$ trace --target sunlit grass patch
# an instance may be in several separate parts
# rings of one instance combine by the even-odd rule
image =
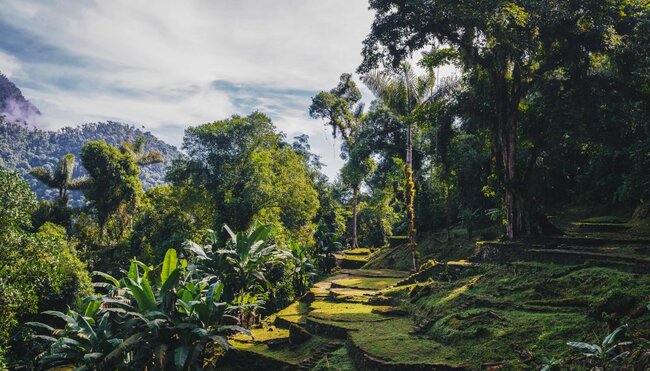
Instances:
[[[362,255],[366,256],[371,254],[371,250],[367,248],[354,248],[356,249],[351,249],[343,251],[345,255],[351,256],[352,255]]]
[[[231,341],[232,345],[238,350],[250,352],[274,359],[292,365],[297,365],[301,362],[307,359],[314,353],[331,341],[332,340],[318,336],[314,336],[298,346],[288,347],[281,347],[272,349],[262,343],[252,343],[235,341]]]
[[[312,310],[308,316],[324,320],[352,322],[370,322],[387,320],[385,316],[373,312],[373,309],[378,307],[359,303],[338,303],[322,301],[318,301],[311,304]]]
[[[401,280],[400,278],[380,277],[358,277],[354,278],[340,279],[332,282],[332,288],[341,287],[354,288],[359,289],[378,290],[383,289],[395,284]]]

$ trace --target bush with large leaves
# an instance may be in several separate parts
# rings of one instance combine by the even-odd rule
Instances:
[[[132,261],[128,272],[119,280],[105,273],[95,272],[106,281],[97,285],[107,291],[105,295],[88,298],[85,313],[78,313],[71,310],[66,314],[54,310],[45,313],[63,320],[66,325],[59,330],[40,322],[30,325],[50,331],[51,336],[38,336],[52,343],[50,349],[40,360],[41,365],[47,368],[64,365],[71,365],[84,369],[146,369],[180,370],[201,369],[207,348],[212,345],[225,349],[229,347],[226,337],[229,332],[248,332],[240,326],[223,325],[231,308],[220,300],[225,286],[220,281],[209,283],[189,271],[185,260],[178,258],[175,250],[169,249],[160,268],[159,285],[153,283],[155,269],[136,260]]]
[[[192,269],[196,270],[197,274],[209,277],[213,280],[219,280],[225,283],[227,292],[225,297],[230,300],[239,294],[247,292],[254,293],[264,293],[272,288],[265,275],[274,267],[284,264],[290,255],[286,252],[279,249],[269,241],[272,230],[268,225],[258,224],[247,231],[234,233],[226,224],[223,228],[228,232],[229,239],[223,244],[219,243],[216,232],[208,231],[207,244],[202,246],[190,241],[186,242],[185,247],[192,255]]]

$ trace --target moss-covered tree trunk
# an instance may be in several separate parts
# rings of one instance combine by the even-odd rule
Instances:
[[[412,144],[412,128],[409,123],[407,130],[407,147],[406,154],[405,177],[405,199],[407,207],[408,231],[408,243],[412,258],[413,270],[415,273],[418,269],[417,258],[416,231],[415,226],[415,216],[414,201],[416,192],[413,173]]]
[[[356,186],[353,189],[353,230],[353,248],[357,248],[359,247],[358,242],[358,204],[359,188],[360,187]]]

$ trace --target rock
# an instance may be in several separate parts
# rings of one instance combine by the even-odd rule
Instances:
[[[303,303],[312,303],[315,299],[315,294],[311,291],[309,291],[300,298],[299,301]]]
[[[301,344],[308,340],[312,337],[312,334],[307,331],[301,327],[295,324],[291,324],[289,331],[289,342],[293,345]]]
[[[278,349],[282,348],[289,343],[291,341],[287,338],[277,338],[275,339],[271,339],[264,342],[270,350],[271,349]]]
[[[650,202],[646,202],[639,205],[635,210],[633,216],[634,219],[643,219],[647,218],[650,214]]]

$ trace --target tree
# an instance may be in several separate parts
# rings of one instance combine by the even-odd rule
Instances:
[[[409,245],[412,255],[413,270],[417,272],[418,268],[416,253],[415,205],[415,182],[413,172],[413,152],[412,133],[415,119],[414,114],[424,104],[434,97],[435,77],[430,69],[425,76],[417,76],[409,63],[402,63],[394,73],[389,73],[377,71],[368,74],[362,77],[363,82],[403,125],[407,126],[405,176],[405,199],[407,207]]]
[[[10,339],[13,355],[22,361],[31,362],[33,357],[24,341],[20,337],[19,327],[24,321],[32,318],[41,310],[47,308],[64,309],[69,306],[76,307],[84,296],[89,295],[92,291],[91,283],[84,264],[78,258],[75,251],[68,244],[65,229],[47,222],[35,232],[31,232],[30,213],[36,205],[36,199],[27,182],[17,172],[10,172],[0,168],[0,347],[5,347]]]
[[[85,188],[89,185],[89,177],[81,177],[73,180],[73,173],[75,165],[75,157],[71,154],[67,154],[60,159],[53,173],[44,167],[36,167],[30,170],[30,174],[47,186],[51,188],[58,189],[58,198],[63,204],[67,204],[68,198],[67,192],[70,190],[81,190]]]
[[[376,164],[370,156],[370,152],[366,148],[362,148],[361,143],[357,142],[352,149],[348,151],[348,160],[340,171],[340,176],[343,183],[351,187],[353,191],[352,200],[353,211],[352,209],[353,219],[352,223],[353,229],[353,248],[359,247],[358,236],[359,221],[358,223],[360,189],[362,182],[376,169]]]
[[[145,151],[145,137],[138,137],[135,141],[131,142],[123,142],[120,147],[120,151],[124,154],[131,156],[136,162],[140,166],[146,166],[150,165],[164,162],[164,158],[161,152],[157,151]]]
[[[275,237],[287,242],[293,238],[309,245],[313,236],[313,220],[319,208],[318,198],[306,159],[294,151],[289,144],[282,141],[283,135],[276,132],[273,123],[266,115],[256,112],[246,117],[234,116],[228,119],[186,129],[183,145],[188,157],[175,160],[168,172],[168,179],[175,183],[204,189],[212,198],[212,207],[216,216],[212,226],[216,229],[227,223],[235,230],[246,230],[256,221],[272,224],[276,233]]]
[[[358,229],[357,225],[358,209],[358,201],[361,184],[368,174],[370,170],[367,157],[362,155],[357,145],[359,132],[363,122],[363,104],[359,103],[361,99],[361,94],[350,74],[345,73],[341,75],[338,85],[328,92],[322,91],[312,98],[312,103],[309,109],[310,116],[315,119],[327,119],[326,125],[332,127],[332,135],[335,139],[340,135],[344,141],[342,157],[350,159],[345,167],[344,180],[352,188],[353,194],[352,198],[353,220],[352,244],[353,248],[358,247]],[[349,155],[351,151],[356,151],[354,156]]]
[[[129,155],[122,154],[115,148],[102,141],[87,142],[82,149],[81,154],[82,164],[89,174],[90,178],[89,184],[84,190],[84,195],[96,212],[101,230],[101,236],[105,234],[109,218],[119,212],[118,218],[119,222],[118,237],[122,235],[130,220],[130,216],[138,206],[142,192],[142,187],[138,177],[139,169],[134,159]]]
[[[527,215],[526,210],[533,209],[523,187],[526,172],[517,171],[517,137],[523,100],[540,81],[551,76],[570,76],[586,67],[591,54],[605,51],[619,40],[618,27],[628,14],[637,14],[644,5],[623,0],[610,1],[600,0],[588,3],[576,2],[551,3],[539,0],[530,0],[516,3],[511,1],[439,0],[432,1],[370,0],[370,6],[376,13],[371,32],[364,42],[364,61],[359,70],[366,73],[382,62],[398,66],[409,54],[433,45],[445,45],[450,48],[436,54],[437,65],[452,60],[460,66],[464,73],[483,80],[489,92],[484,98],[490,103],[490,129],[493,141],[492,147],[496,173],[504,190],[507,220],[506,237],[512,240],[525,231],[535,231],[535,216]]]

